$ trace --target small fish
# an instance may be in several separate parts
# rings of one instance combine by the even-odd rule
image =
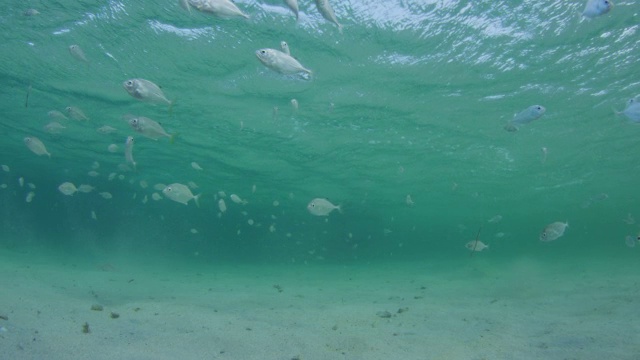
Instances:
[[[97,221],[97,216],[95,211],[93,210],[92,209],[91,214],[92,219]]]
[[[119,151],[119,148],[117,144],[110,144],[107,148],[108,151],[112,153],[115,153]]]
[[[10,167],[8,165],[2,164],[1,166],[2,170],[6,172],[10,172]]]
[[[69,51],[72,56],[78,60],[87,63],[89,62],[86,57],[83,51],[80,47],[79,45],[75,44],[69,46]]]
[[[624,115],[632,122],[636,123],[640,123],[640,103],[639,99],[640,95],[629,100],[625,109],[619,112],[617,110],[616,113],[618,115]]]
[[[80,108],[72,106],[69,106],[65,108],[65,109],[70,117],[75,120],[81,121],[85,121],[89,120],[89,119]]]
[[[294,111],[297,111],[299,108],[299,104],[297,100],[298,99],[291,99],[291,101],[290,102],[292,107]]]
[[[24,187],[24,178],[22,177],[21,176],[18,180],[19,185],[21,188]]]
[[[94,161],[92,164],[92,169],[96,170],[100,167],[100,163],[98,161]]]
[[[140,187],[144,189],[146,189],[148,187],[148,183],[144,180],[141,180],[139,183]]]
[[[473,240],[465,244],[465,246],[468,250],[478,252],[482,251],[485,249],[490,247],[482,242],[483,241],[477,240]]]
[[[113,133],[117,131],[117,129],[107,125],[106,125],[97,129],[96,131],[101,134],[106,135]]]
[[[625,243],[628,247],[632,248],[636,246],[636,241],[638,240],[634,237],[630,235],[627,235],[625,238]]]
[[[59,191],[65,195],[71,196],[78,191],[78,190],[73,183],[67,182],[65,182],[59,186],[58,189]]]
[[[132,152],[133,152],[134,139],[132,136],[128,136],[125,143],[125,158],[126,162],[132,165],[135,171],[136,167],[136,163],[134,159],[133,158]]]
[[[178,183],[173,183],[164,188],[162,191],[165,196],[166,197],[174,201],[187,205],[190,200],[193,199],[198,207],[199,205],[198,201],[201,194],[194,196],[188,186]]]
[[[26,200],[27,203],[33,202],[32,201],[35,195],[35,192],[32,191],[28,193],[25,200]]]
[[[405,203],[409,206],[413,206],[415,204],[410,194],[406,195],[405,199]]]
[[[246,200],[241,199],[238,195],[234,194],[232,194],[231,193],[230,198],[233,202],[237,204],[241,204],[244,205],[248,203]]]
[[[66,127],[55,121],[52,121],[43,127],[43,129],[47,132],[51,134],[59,134],[62,129],[66,129]]]
[[[42,155],[47,155],[50,159],[51,155],[47,150],[44,144],[38,138],[34,137],[25,137],[24,140],[25,145],[34,153],[37,155],[41,156]]]
[[[92,177],[98,177],[99,175],[100,174],[96,171],[94,170],[92,170],[87,173],[87,174]]]
[[[538,105],[533,105],[515,115],[513,119],[506,125],[505,125],[504,129],[510,132],[518,131],[520,125],[527,124],[541,117],[545,113],[546,109],[545,107]]]
[[[342,212],[341,205],[337,205],[337,206],[333,204],[328,200],[324,198],[315,198],[309,202],[307,206],[307,210],[313,215],[318,216],[328,216],[332,211],[337,209],[340,212]]]
[[[41,13],[37,10],[32,8],[25,10],[23,14],[25,16],[35,16],[40,14]]]
[[[312,70],[307,69],[303,66],[294,58],[279,50],[268,48],[264,48],[256,51],[257,58],[267,67],[277,72],[284,74],[306,73],[309,77],[312,73]]]
[[[224,200],[225,199],[219,199],[218,203],[218,207],[221,213],[225,213],[227,209],[226,204]]]
[[[56,110],[52,110],[47,113],[48,117],[53,120],[59,120],[57,121],[64,120],[68,120],[68,117],[61,112]]]
[[[204,170],[203,169],[199,164],[195,162],[191,162],[191,167],[196,170],[200,171]]]
[[[504,218],[500,215],[496,215],[494,216],[487,221],[490,223],[498,223]]]
[[[568,222],[563,223],[561,222],[555,222],[546,226],[541,233],[539,237],[540,241],[548,242],[553,241],[564,235],[565,229],[569,226]]]
[[[105,199],[110,200],[108,199],[112,199],[112,194],[108,192],[100,192],[99,195]]]
[[[81,184],[77,189],[77,191],[84,193],[89,193],[95,189],[96,188],[90,185],[85,184]]]
[[[318,10],[323,17],[327,20],[333,23],[338,26],[339,32],[342,32],[342,26],[337,19],[334,11],[328,0],[315,0],[316,5]]]
[[[280,43],[281,51],[287,55],[291,56],[290,50],[287,42],[285,41],[281,41]]]
[[[299,18],[299,9],[297,0],[284,0],[287,6],[292,10],[296,17],[296,20],[300,19]]]
[[[155,140],[157,140],[162,137],[168,137],[172,142],[173,138],[173,135],[168,134],[160,124],[152,119],[140,116],[138,117],[134,116],[130,116],[128,120],[129,125],[136,131],[146,137]]]
[[[190,231],[192,234],[198,234],[198,230],[194,228],[191,228]]]
[[[129,79],[123,82],[123,86],[125,89],[132,97],[142,101],[154,103],[165,103],[171,106],[172,102],[168,100],[158,85],[148,80],[140,78],[132,78],[134,79]]]
[[[30,189],[34,189],[36,188],[35,184],[31,183],[27,183],[27,185]]]
[[[588,0],[583,11],[582,15],[587,18],[593,18],[604,14],[609,12],[613,6],[613,2],[609,0]]]
[[[160,191],[164,190],[164,187],[165,189],[167,185],[166,184],[158,183],[153,186],[153,187],[155,190]]]
[[[198,10],[203,12],[212,14],[217,16],[226,18],[235,17],[243,17],[248,19],[250,17],[243,13],[232,1],[228,0],[189,0],[191,5]]]
[[[195,183],[196,182],[191,181],[190,180],[187,184],[190,188],[195,190],[196,189],[200,187]]]
[[[158,201],[162,199],[162,196],[160,195],[156,192],[154,192],[151,197],[154,201]]]

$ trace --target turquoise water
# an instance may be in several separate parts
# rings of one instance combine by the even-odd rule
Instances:
[[[77,333],[85,320],[101,332],[88,305],[97,301],[123,314],[116,333],[130,345],[114,358],[176,358],[165,338],[184,317],[157,323],[132,308],[201,312],[193,321],[215,315],[211,308],[238,321],[243,335],[265,308],[276,309],[283,320],[290,308],[310,309],[297,324],[312,324],[322,317],[322,332],[266,320],[274,331],[289,331],[299,344],[255,358],[355,359],[422,358],[427,346],[441,359],[538,358],[542,359],[599,358],[633,359],[638,350],[636,274],[640,243],[625,244],[625,236],[638,236],[638,125],[617,114],[640,90],[638,2],[620,0],[608,14],[588,20],[581,17],[584,1],[331,1],[343,30],[322,18],[312,1],[301,1],[298,22],[282,1],[236,1],[249,18],[222,19],[180,7],[178,1],[87,1],[8,2],[0,5],[0,162],[10,170],[0,172],[0,254],[11,297],[0,300],[0,315],[10,313],[2,339],[25,358],[43,358],[47,347],[23,352],[36,326],[26,326],[38,305],[20,304],[25,299],[54,297],[42,326]],[[277,48],[287,40],[293,56],[312,72],[311,79],[280,74],[262,65],[254,53],[260,48]],[[121,83],[130,78],[145,78],[159,85],[173,105],[144,103],[128,95]],[[412,315],[393,332],[412,339],[382,348],[360,343],[388,341],[378,311],[407,307]],[[152,199],[155,184],[196,183],[199,205]],[[127,113],[152,118],[175,138],[154,141],[133,130],[125,119]],[[65,128],[53,134],[45,130],[51,109],[63,112],[68,105],[81,108],[90,120],[56,120]],[[546,107],[545,115],[511,133],[503,128],[515,114],[535,104]],[[424,314],[436,315],[443,342],[434,333],[428,346],[417,337]],[[306,207],[313,198],[326,198],[343,209],[324,217],[311,215]],[[474,337],[486,327],[506,335],[511,343],[487,348]],[[552,242],[538,241],[544,226],[557,221],[570,223],[565,235]],[[227,338],[232,327],[218,329],[229,358],[253,358]],[[34,155],[22,142],[25,137],[39,137],[52,157]],[[66,196],[57,189],[64,182],[93,185],[94,191]],[[126,136],[134,136],[135,170],[123,167]],[[490,247],[471,256],[464,244],[476,237]],[[154,341],[161,345],[156,356],[135,352]],[[123,326],[149,326],[143,339],[126,337],[135,331]],[[88,61],[77,60],[67,48],[79,44]],[[313,339],[338,332],[344,337],[315,344]],[[283,284],[288,301],[277,297],[273,285]],[[95,131],[106,124],[118,130],[110,135]],[[110,350],[113,344],[105,341],[89,345]],[[259,353],[258,339],[244,351]],[[234,204],[229,195],[236,194],[248,203]],[[448,316],[464,324],[447,327]],[[359,325],[376,330],[367,338]],[[49,358],[66,358],[64,348]],[[191,358],[203,358],[197,344]],[[28,8],[38,9],[38,15],[23,15]],[[225,200],[227,211],[220,212],[219,199]],[[109,358],[83,353],[78,358]]]

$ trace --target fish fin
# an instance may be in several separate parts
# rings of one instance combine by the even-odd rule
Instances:
[[[200,198],[202,194],[203,193],[199,194],[195,196],[194,195],[194,199],[196,206],[199,208],[200,207],[199,202],[199,198]]]
[[[173,108],[177,99],[172,100],[174,101],[169,101],[169,105],[168,112],[170,117],[173,116]]]
[[[336,209],[342,214],[344,213],[342,209],[342,204],[338,205],[337,204]]]
[[[170,144],[174,144],[175,142],[175,138],[180,134],[176,133],[174,134],[170,134],[169,140]]]

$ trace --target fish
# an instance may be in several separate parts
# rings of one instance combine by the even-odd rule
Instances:
[[[115,153],[119,151],[119,148],[117,144],[110,144],[107,148],[108,151],[112,153]]]
[[[200,171],[204,170],[203,169],[199,164],[195,162],[191,162],[191,167],[196,170]]]
[[[85,63],[89,63],[83,51],[78,44],[73,44],[68,47],[70,54],[76,59]]]
[[[96,170],[100,167],[100,163],[98,161],[94,161],[92,164],[92,169]]]
[[[68,117],[61,112],[56,110],[52,110],[47,113],[50,119],[55,120],[69,120]]]
[[[471,251],[478,252],[482,251],[485,249],[489,248],[489,245],[484,244],[482,241],[478,240],[472,240],[465,244],[465,248],[466,248]]]
[[[540,105],[533,105],[515,115],[513,119],[506,125],[505,124],[504,129],[510,132],[518,131],[519,126],[527,124],[539,118],[546,112],[546,108]]]
[[[190,180],[187,184],[190,188],[195,190],[196,189],[200,187],[195,183],[196,182],[191,181]]]
[[[100,192],[99,195],[105,199],[110,200],[108,199],[112,199],[112,197],[113,197],[111,193],[107,192]]]
[[[10,172],[10,167],[8,165],[2,164],[1,167],[4,172]]]
[[[117,129],[107,125],[106,125],[96,129],[97,132],[101,134],[106,135],[113,133],[117,131]]]
[[[32,201],[35,196],[35,192],[32,191],[28,193],[25,200],[26,200],[27,203],[33,202]]]
[[[157,140],[163,137],[168,137],[172,143],[173,141],[173,135],[167,133],[161,125],[157,122],[149,118],[141,116],[137,116],[129,115],[128,123],[135,131],[150,139]]]
[[[152,193],[152,196],[151,196],[154,201],[158,201],[162,199],[162,196],[160,195],[156,192]]]
[[[267,67],[277,72],[284,74],[289,74],[304,73],[308,75],[312,75],[312,71],[306,68],[294,58],[279,50],[268,48],[264,48],[256,51],[257,58]]]
[[[167,185],[166,184],[158,183],[154,185],[153,188],[158,191],[162,191]]]
[[[22,177],[21,176],[18,180],[19,185],[21,188],[24,187],[24,178]]]
[[[75,120],[81,121],[85,121],[90,120],[79,107],[69,106],[65,108],[65,109],[70,117]]]
[[[292,107],[294,111],[297,111],[299,108],[299,104],[297,100],[292,98],[290,102]]]
[[[227,208],[224,199],[219,199],[218,203],[218,207],[221,213],[222,213],[226,212]]]
[[[71,196],[78,191],[78,190],[73,183],[69,182],[65,182],[60,185],[59,184],[58,190],[65,195]]]
[[[632,248],[636,246],[636,238],[630,235],[627,235],[625,238],[625,243],[627,246]]]
[[[34,189],[36,188],[35,184],[31,183],[27,183],[27,185],[30,189]]]
[[[43,127],[43,129],[47,132],[51,134],[58,134],[62,129],[66,129],[67,128],[59,123],[60,122],[53,121]]]
[[[611,10],[613,6],[613,2],[609,0],[588,0],[582,13],[583,16],[587,18],[593,18],[607,13]]]
[[[630,121],[636,123],[640,123],[640,95],[628,100],[626,108],[622,111],[614,111],[618,115],[623,115],[627,117]]]
[[[566,229],[569,225],[567,220],[567,222],[555,222],[548,225],[544,228],[539,237],[540,241],[548,242],[553,241],[557,239],[563,235]]]
[[[25,144],[29,149],[30,150],[37,155],[41,156],[42,155],[47,155],[51,159],[51,155],[47,150],[45,146],[42,142],[42,141],[35,137],[26,137],[23,139]]]
[[[500,215],[496,215],[494,216],[487,221],[490,223],[498,223],[504,218]]]
[[[135,171],[136,167],[136,163],[134,159],[133,158],[132,152],[133,152],[134,139],[131,135],[126,138],[125,147],[125,158],[126,162],[132,165]]]
[[[299,18],[299,9],[297,0],[284,0],[284,1],[288,7],[292,10],[295,15],[297,21]]]
[[[96,171],[94,170],[92,170],[87,173],[87,174],[92,177],[98,177],[99,175],[100,174]]]
[[[85,184],[81,184],[77,189],[77,191],[85,193],[89,193],[95,189],[96,188],[90,185]]]
[[[248,203],[248,201],[242,199],[237,195],[235,194],[231,194],[230,197],[231,200],[235,203],[244,205]]]
[[[91,211],[91,216],[93,220],[97,220],[97,216],[94,210]]]
[[[287,55],[291,56],[290,50],[287,42],[285,41],[281,41],[280,43],[281,51]]]
[[[153,103],[164,103],[172,106],[172,101],[168,100],[163,92],[158,85],[148,80],[140,78],[132,78],[123,82],[123,86],[125,89],[132,97],[141,101]]]
[[[194,196],[188,186],[178,183],[174,183],[165,187],[162,192],[166,197],[174,201],[187,205],[190,200],[193,199],[199,208],[199,199],[202,194],[196,195]]]
[[[189,0],[189,3],[198,10],[202,12],[209,13],[217,16],[226,18],[235,17],[243,17],[247,19],[250,17],[243,13],[232,1],[228,0]]]
[[[328,0],[315,0],[316,6],[321,15],[327,20],[335,24],[338,28],[340,33],[342,33],[342,26],[337,19],[334,11]]]
[[[324,198],[314,198],[309,202],[307,206],[307,210],[313,215],[318,216],[328,216],[333,210],[337,210],[342,213],[341,205],[334,205],[328,200]]]
[[[25,16],[35,16],[40,14],[40,13],[37,9],[31,8],[26,10],[25,10],[23,14]]]

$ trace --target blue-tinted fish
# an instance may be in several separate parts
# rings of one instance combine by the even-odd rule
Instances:
[[[545,112],[546,108],[540,105],[533,105],[515,115],[513,119],[506,125],[505,125],[504,129],[510,132],[514,132],[518,130],[521,125],[527,124],[541,117]]]
[[[627,106],[624,110],[620,112],[616,111],[616,114],[620,115],[624,115],[631,121],[636,123],[640,123],[640,95],[635,97],[628,100]]]
[[[583,11],[582,15],[588,18],[593,18],[605,14],[609,12],[613,6],[612,1],[608,0],[588,0]]]

